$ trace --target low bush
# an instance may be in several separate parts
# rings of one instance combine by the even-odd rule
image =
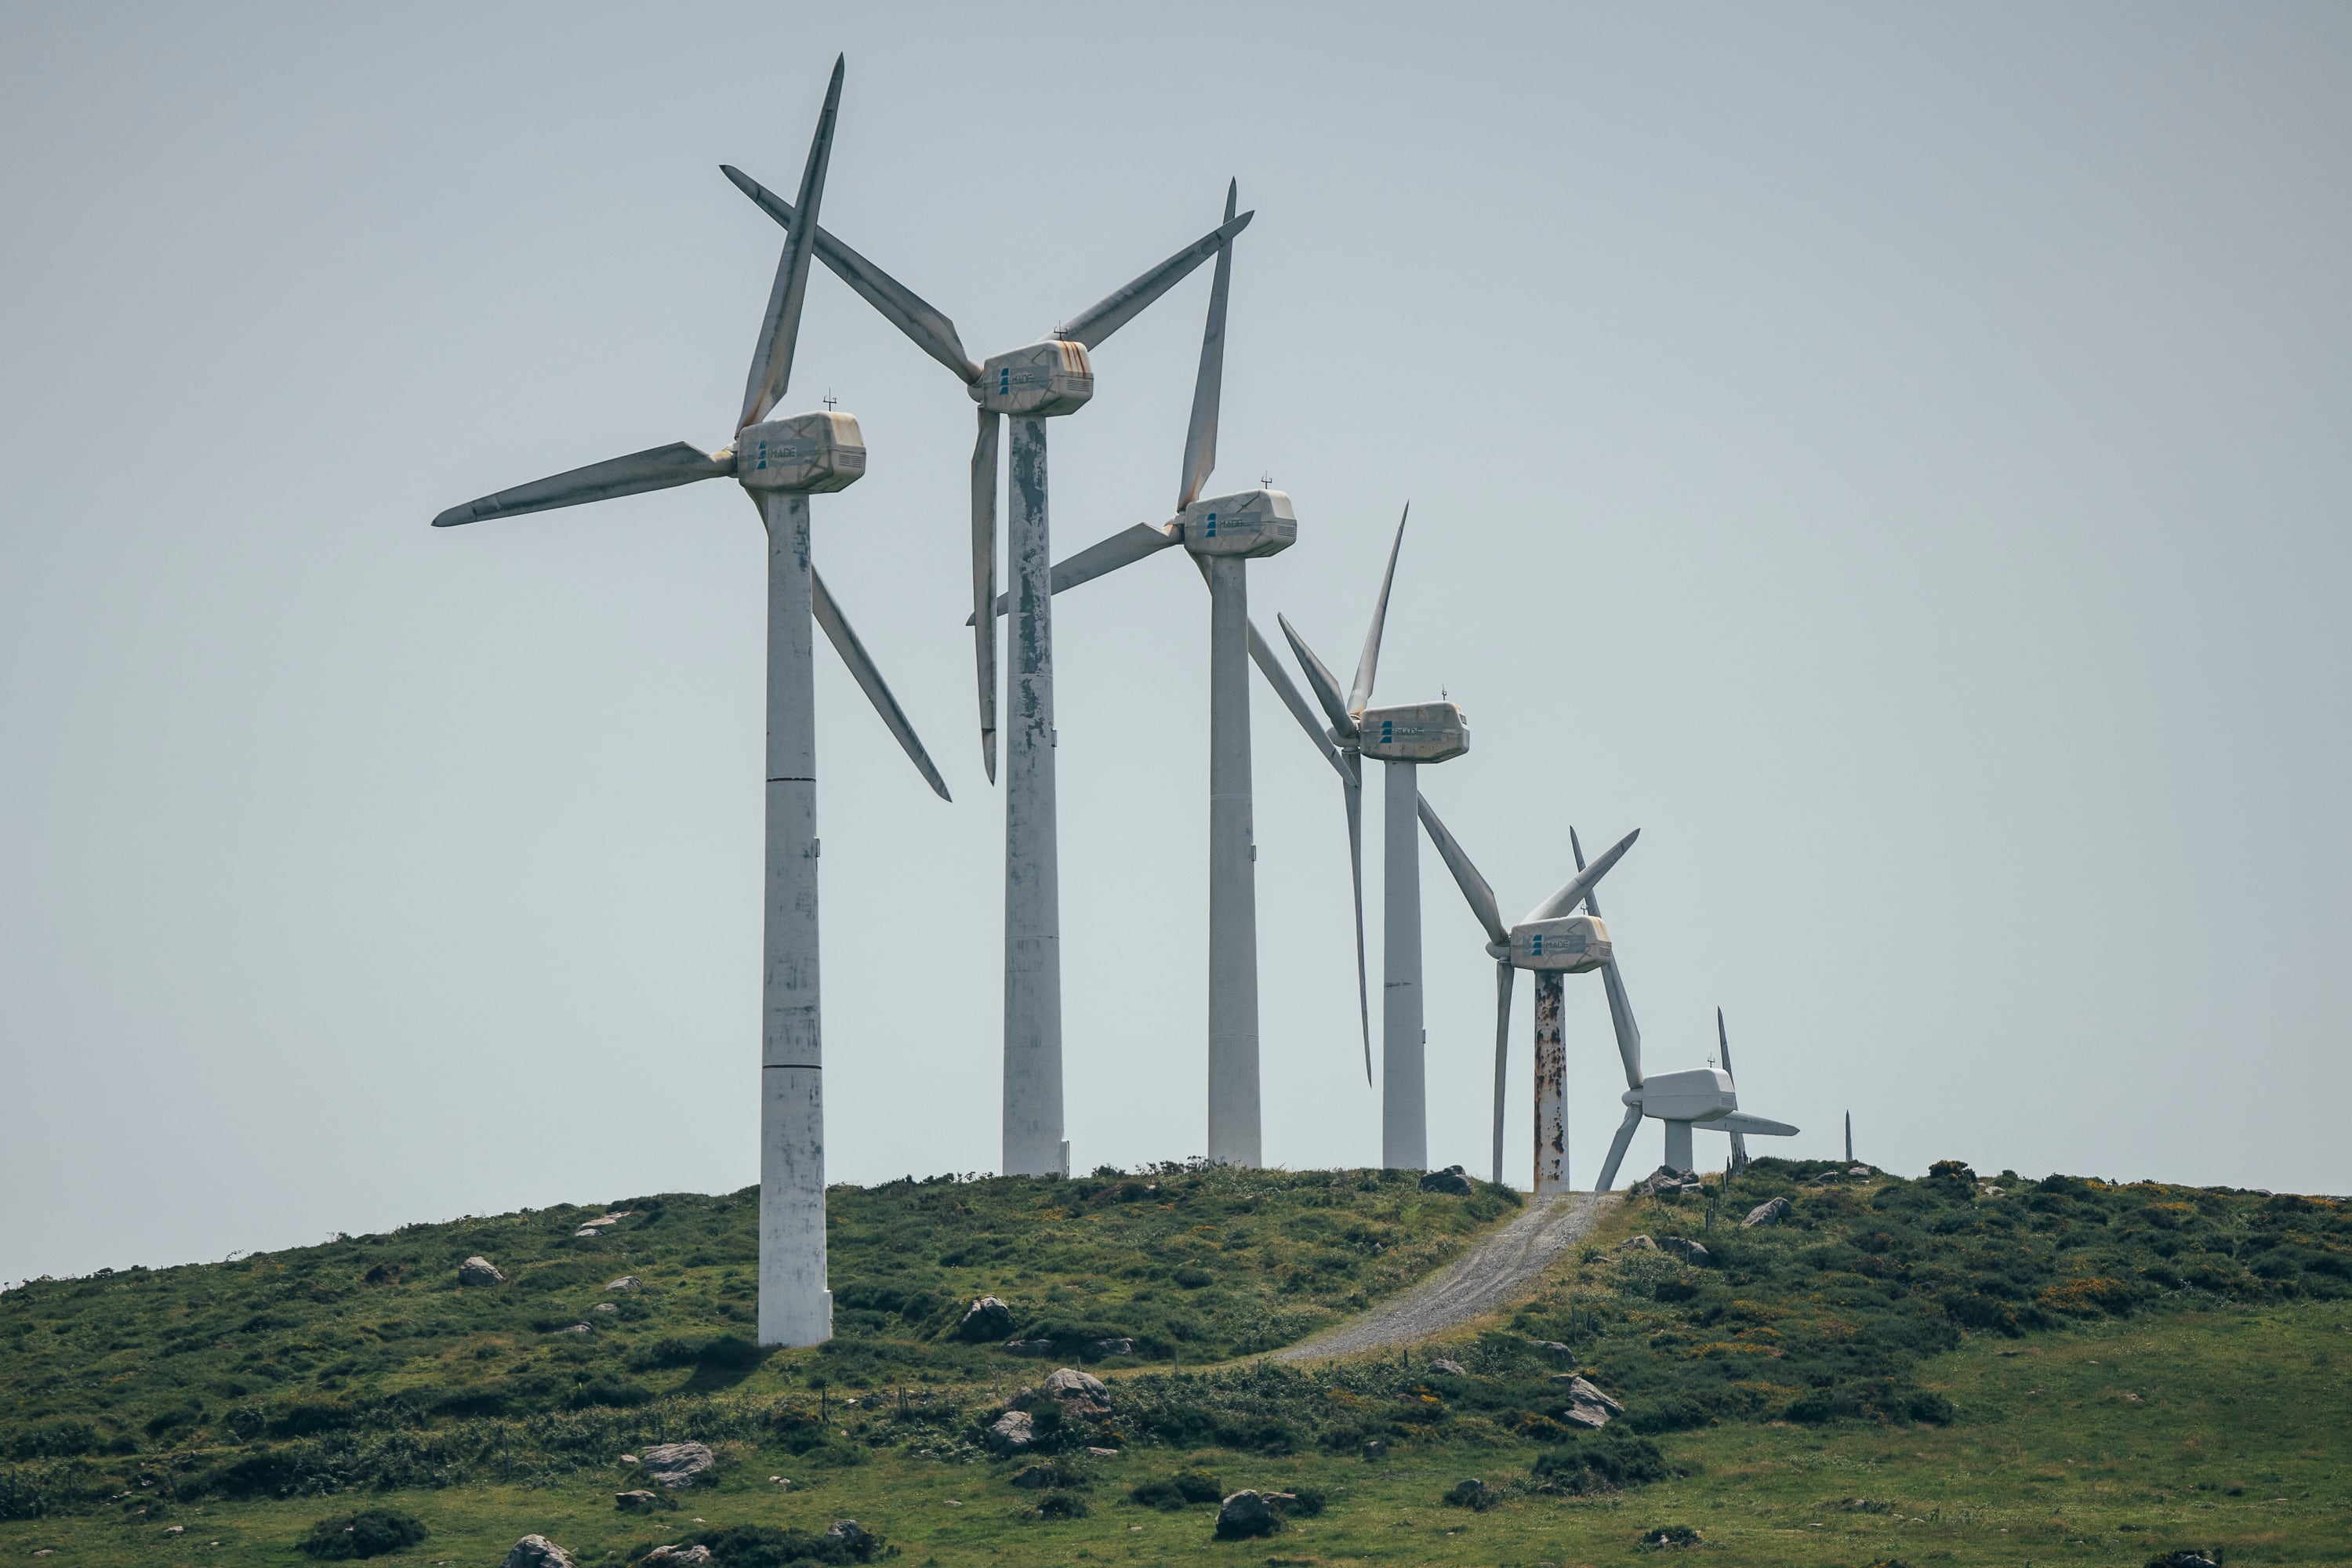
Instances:
[[[423,1542],[429,1533],[422,1521],[414,1516],[388,1508],[375,1508],[318,1521],[296,1542],[297,1549],[310,1557],[322,1560],[366,1559],[389,1554]]]
[[[1483,1512],[1501,1502],[1501,1494],[1479,1478],[1465,1478],[1458,1482],[1445,1493],[1442,1500],[1444,1504]]]
[[[1586,1438],[1540,1455],[1531,1471],[1538,1490],[1558,1494],[1577,1495],[1624,1489],[1667,1479],[1672,1472],[1656,1443],[1613,1425]]]

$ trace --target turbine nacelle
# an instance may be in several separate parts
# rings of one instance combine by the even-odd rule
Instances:
[[[1599,969],[1609,962],[1613,952],[1607,928],[1597,917],[1580,914],[1523,923],[1511,929],[1507,943],[1488,943],[1488,955],[1509,963],[1513,968],[1539,972],[1579,973]]]
[[[1091,398],[1095,382],[1086,344],[1066,339],[1046,339],[985,360],[980,378],[969,384],[970,395],[989,413],[1045,417],[1074,414]]]
[[[1290,499],[1284,491],[1262,489],[1198,500],[1184,508],[1175,521],[1184,548],[1193,554],[1259,557],[1279,552],[1296,542],[1297,527]]]
[[[1447,700],[1366,710],[1356,716],[1359,749],[1363,756],[1384,762],[1436,763],[1463,755],[1468,751],[1467,721],[1459,707]]]
[[[1648,1117],[1672,1121],[1704,1122],[1738,1110],[1732,1076],[1717,1068],[1703,1068],[1647,1077],[1639,1088],[1628,1089],[1622,1097],[1622,1103],[1638,1109]]]
[[[753,425],[740,431],[733,447],[734,477],[749,489],[825,494],[844,489],[865,475],[866,456],[859,424],[853,415],[832,411],[820,411]]]

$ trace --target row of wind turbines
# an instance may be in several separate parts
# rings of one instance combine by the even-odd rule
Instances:
[[[789,202],[732,165],[724,174],[785,232],[730,444],[710,453],[681,441],[499,491],[440,513],[444,528],[731,477],[761,513],[769,548],[759,1340],[763,1345],[813,1345],[831,1335],[825,1247],[813,628],[820,628],[930,788],[950,797],[939,771],[813,562],[810,497],[845,489],[866,471],[858,421],[833,408],[782,417],[812,261],[820,261],[962,384],[978,409],[970,477],[972,625],[982,763],[994,782],[1002,750],[1005,809],[1003,1170],[1014,1175],[1069,1173],[1064,1129],[1052,596],[1176,546],[1190,554],[1210,594],[1210,955],[1207,1155],[1220,1163],[1262,1163],[1249,668],[1254,663],[1339,777],[1349,831],[1365,1072],[1372,1079],[1361,874],[1363,763],[1383,763],[1382,1163],[1393,1169],[1428,1168],[1418,835],[1426,832],[1462,889],[1497,966],[1492,1175],[1502,1181],[1507,1037],[1515,973],[1536,974],[1536,1195],[1567,1189],[1566,1068],[1560,1018],[1566,974],[1600,972],[1626,1079],[1625,1112],[1596,1185],[1608,1190],[1643,1119],[1664,1122],[1667,1164],[1689,1170],[1694,1126],[1728,1131],[1738,1162],[1744,1134],[1790,1135],[1797,1129],[1739,1111],[1718,1012],[1721,1067],[1644,1076],[1640,1037],[1594,889],[1639,837],[1631,832],[1588,865],[1572,831],[1576,874],[1517,923],[1506,925],[1490,886],[1419,790],[1419,771],[1467,752],[1467,721],[1451,700],[1373,706],[1381,637],[1406,521],[1401,516],[1361,654],[1346,689],[1286,618],[1278,624],[1314,697],[1311,706],[1249,614],[1246,563],[1297,542],[1291,498],[1271,487],[1203,499],[1214,466],[1234,241],[1251,223],[1231,184],[1216,226],[1037,341],[974,363],[948,317],[818,224],[845,74],[836,58],[798,187]],[[1093,351],[1205,262],[1214,275],[1173,512],[1053,561],[1049,520],[1047,421],[1078,413],[1094,395]],[[996,582],[1000,458],[1007,445],[1006,589]],[[1000,728],[997,617],[1009,621],[1004,724]]]

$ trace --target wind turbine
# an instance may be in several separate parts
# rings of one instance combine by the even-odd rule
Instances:
[[[789,231],[763,316],[732,445],[710,455],[682,442],[594,464],[452,507],[433,521],[444,528],[723,478],[736,479],[761,513],[768,538],[767,752],[759,1342],[804,1347],[831,1337],[831,1293],[826,1287],[824,1189],[812,620],[821,626],[918,769],[943,800],[949,792],[903,713],[812,564],[809,496],[845,489],[866,471],[862,435],[854,416],[830,410],[770,420],[788,384],[844,75],[836,58],[802,179],[797,207],[807,218]]]
[[[1064,1139],[1058,912],[1058,876],[1045,420],[1075,413],[1090,399],[1095,383],[1088,353],[1242,231],[1255,216],[1247,212],[1225,222],[1040,340],[973,364],[949,318],[819,226],[814,229],[815,255],[912,341],[958,376],[980,408],[971,469],[973,614],[983,764],[992,781],[996,772],[995,542],[995,500],[1001,420],[1012,416],[1008,545],[1013,648],[1005,775],[1006,813],[1003,1169],[1013,1174],[1067,1173],[1069,1151]],[[730,165],[726,175],[780,225],[792,227],[797,209]]]
[[[1417,768],[1463,756],[1468,749],[1467,722],[1459,707],[1447,700],[1376,709],[1370,707],[1394,571],[1410,505],[1399,521],[1374,613],[1351,687],[1343,698],[1335,678],[1284,617],[1276,617],[1331,725],[1331,738],[1350,763],[1366,757],[1387,763],[1384,785],[1383,926],[1382,1163],[1387,1169],[1428,1169],[1419,878]],[[1348,792],[1351,858],[1357,867],[1357,910],[1361,984],[1360,783]]]
[[[1253,795],[1247,659],[1255,632],[1247,610],[1246,562],[1287,549],[1297,539],[1297,523],[1288,495],[1269,487],[1202,500],[1200,493],[1215,465],[1232,249],[1230,241],[1219,246],[1173,518],[1160,526],[1139,522],[1054,565],[1049,586],[1055,595],[1178,544],[1191,554],[1210,591],[1210,851],[1207,1154],[1214,1162],[1244,1167],[1262,1164]],[[1224,219],[1234,223],[1238,182],[1229,184]],[[1000,595],[995,609],[1003,614],[1008,598]]]
[[[1594,1191],[1609,1191],[1636,1130],[1645,1116],[1664,1122],[1664,1164],[1681,1172],[1693,1169],[1691,1129],[1699,1124],[1738,1135],[1794,1136],[1800,1129],[1738,1110],[1735,1084],[1726,1059],[1723,1067],[1645,1077],[1642,1069],[1639,1032],[1633,1019],[1613,948],[1602,968],[1603,984],[1629,1089],[1621,1098],[1628,1110],[1612,1141]],[[1580,869],[1584,864],[1580,846],[1571,827],[1571,849]],[[1588,888],[1584,900],[1586,911],[1599,920],[1597,903]]]
[[[1563,975],[1601,968],[1612,952],[1607,928],[1597,915],[1571,912],[1640,837],[1638,829],[1627,835],[1587,868],[1579,858],[1579,873],[1515,925],[1506,927],[1492,889],[1423,797],[1418,809],[1421,820],[1488,938],[1486,952],[1496,961],[1496,1016],[1492,1145],[1493,1181],[1502,1184],[1508,1028],[1515,970],[1524,968],[1536,973],[1533,1194],[1541,1202],[1569,1190],[1564,1044],[1562,1031]]]

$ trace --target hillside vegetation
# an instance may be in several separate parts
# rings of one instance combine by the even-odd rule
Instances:
[[[2231,1562],[2322,1563],[2352,1526],[2346,1450],[2352,1401],[2336,1370],[2352,1332],[2352,1218],[2336,1201],[2057,1177],[1983,1181],[1950,1163],[1919,1182],[1770,1160],[1703,1195],[1630,1198],[1517,1307],[1408,1354],[1292,1368],[1250,1359],[1422,1276],[1517,1205],[1500,1191],[1443,1198],[1401,1175],[1178,1171],[1076,1181],[911,1182],[833,1194],[839,1339],[818,1351],[761,1353],[749,1344],[754,1194],[646,1199],[601,1239],[571,1235],[600,1208],[458,1222],[223,1265],[39,1283],[0,1299],[0,1547],[58,1545],[63,1561],[185,1561],[156,1543],[165,1520],[278,1562],[317,1521],[382,1499],[432,1525],[420,1559],[492,1562],[527,1529],[558,1534],[588,1563],[740,1526],[812,1530],[851,1514],[922,1561],[986,1563],[1019,1531],[1021,1561],[1186,1560],[1207,1545],[1206,1514],[1171,1476],[1316,1495],[1284,1533],[1325,1560],[1558,1563],[1623,1555],[1648,1525],[1688,1525],[1727,1563],[2017,1563],[2021,1549],[2137,1568],[2158,1545],[2232,1542]],[[680,1437],[717,1447],[721,1477],[673,1527],[614,1511],[626,1452]],[[1137,1354],[1103,1361],[1111,1407],[1069,1413],[1024,1389],[1091,1340],[1134,1337]],[[1015,1337],[1049,1342],[1051,1361],[954,1338],[961,1309],[982,1293],[1013,1304]],[[1617,1397],[1625,1414],[1597,1436],[1575,1427],[1561,1375],[1573,1370]],[[1010,1405],[1036,1415],[1037,1451],[998,1458],[983,1431]],[[459,1289],[456,1264],[478,1251],[509,1273],[505,1286]],[[1016,1490],[1010,1476],[1043,1456],[1055,1468],[1045,1491]],[[1780,1222],[1743,1229],[1740,1216],[1778,1197]],[[642,1290],[604,1292],[625,1271]]]

